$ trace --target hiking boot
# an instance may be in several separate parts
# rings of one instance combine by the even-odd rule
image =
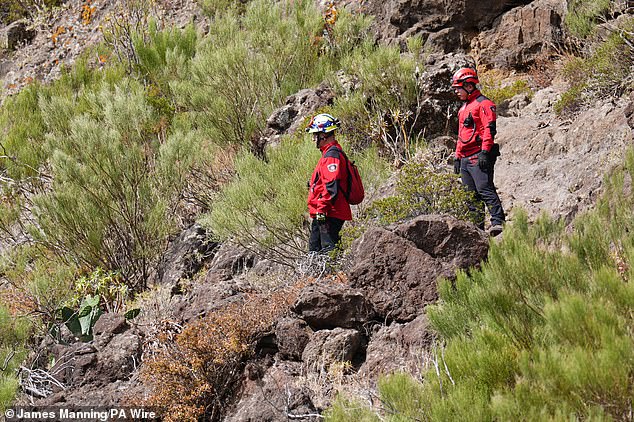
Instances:
[[[499,224],[498,224],[491,226],[488,231],[489,236],[494,237],[498,236],[499,235],[503,232],[503,226]]]

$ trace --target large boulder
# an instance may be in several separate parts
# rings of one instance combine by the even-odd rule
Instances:
[[[564,35],[562,17],[565,12],[562,2],[555,0],[537,0],[528,5],[515,8],[496,19],[492,29],[482,32],[471,41],[472,53],[480,66],[493,68],[527,70],[543,50],[559,45],[563,42]]]
[[[447,216],[424,215],[388,229],[378,228],[370,229],[352,244],[352,254],[354,258],[354,265],[349,274],[351,287],[362,292],[366,299],[371,302],[380,319],[403,322],[410,321],[422,313],[425,306],[437,300],[437,280],[442,277],[454,278],[456,269],[477,266],[488,254],[488,238],[472,224]]]

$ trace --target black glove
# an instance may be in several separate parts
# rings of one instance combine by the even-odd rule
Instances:
[[[489,169],[491,164],[491,159],[489,155],[488,151],[483,150],[479,153],[478,158],[478,165],[480,169],[484,171],[485,170]]]
[[[461,172],[461,159],[454,159],[453,167],[454,169],[454,174],[460,174]]]

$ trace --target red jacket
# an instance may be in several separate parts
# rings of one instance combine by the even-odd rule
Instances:
[[[459,111],[458,116],[459,125],[458,136],[458,140],[456,150],[456,158],[462,158],[471,156],[483,150],[490,151],[493,145],[496,132],[496,107],[494,103],[482,94],[479,90],[475,90],[468,98]]]
[[[309,188],[308,202],[308,208],[310,215],[314,218],[317,213],[324,214],[329,217],[337,218],[343,220],[352,220],[352,215],[350,207],[345,198],[341,188],[348,190],[347,181],[347,169],[344,156],[337,151],[342,149],[336,140],[325,145],[321,148],[322,156],[316,166],[312,176]]]

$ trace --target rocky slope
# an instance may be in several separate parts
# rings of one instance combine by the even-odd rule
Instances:
[[[474,226],[445,217],[424,216],[399,225],[369,231],[353,245],[351,266],[345,278],[323,278],[302,290],[291,312],[276,323],[272,333],[262,333],[260,353],[245,366],[244,382],[224,420],[233,421],[318,420],[317,414],[327,407],[336,387],[371,397],[377,374],[403,369],[413,369],[428,357],[434,335],[428,330],[424,307],[437,299],[436,281],[439,276],[452,278],[457,270],[474,266],[487,256],[488,240]],[[498,137],[503,152],[496,168],[496,182],[507,212],[522,206],[533,219],[543,211],[570,220],[579,212],[591,208],[602,186],[602,177],[619,162],[632,140],[634,98],[607,99],[574,117],[558,118],[551,108],[565,87],[556,83],[538,90],[531,98],[522,94],[499,106]],[[432,145],[452,150],[450,138],[456,115],[446,115],[457,103],[447,83],[455,68],[475,60],[479,69],[491,68],[510,73],[527,71],[541,53],[562,42],[563,3],[555,0],[513,1],[498,0],[451,2],[436,0],[373,1],[349,3],[348,7],[376,15],[375,30],[379,39],[401,43],[408,35],[423,34],[426,48],[431,51],[422,80],[424,117]],[[242,300],[245,294],[257,289],[251,281],[274,273],[271,263],[228,245],[208,244],[205,231],[194,226],[173,242],[160,268],[159,294],[145,310],[161,323],[180,326],[227,304]],[[59,381],[39,387],[47,397],[36,397],[36,404],[112,404],[148,394],[137,375],[149,345],[157,339],[154,324],[130,323],[115,315],[105,315],[97,324],[93,344],[48,345],[56,364],[50,371]],[[95,3],[95,20],[84,26],[78,13],[83,2],[71,0],[55,18],[40,28],[31,42],[15,51],[3,53],[0,74],[9,95],[33,78],[48,81],[58,76],[61,63],[70,63],[84,47],[99,39],[99,16],[112,8],[111,2]],[[296,94],[269,119],[269,143],[281,134],[298,127],[298,123],[332,95],[325,87]],[[164,8],[164,16],[180,26],[195,14],[195,5],[186,1]],[[75,29],[52,43],[51,32],[62,26]],[[183,282],[205,266],[201,277],[183,289]],[[337,370],[340,362],[352,362],[345,370]]]

